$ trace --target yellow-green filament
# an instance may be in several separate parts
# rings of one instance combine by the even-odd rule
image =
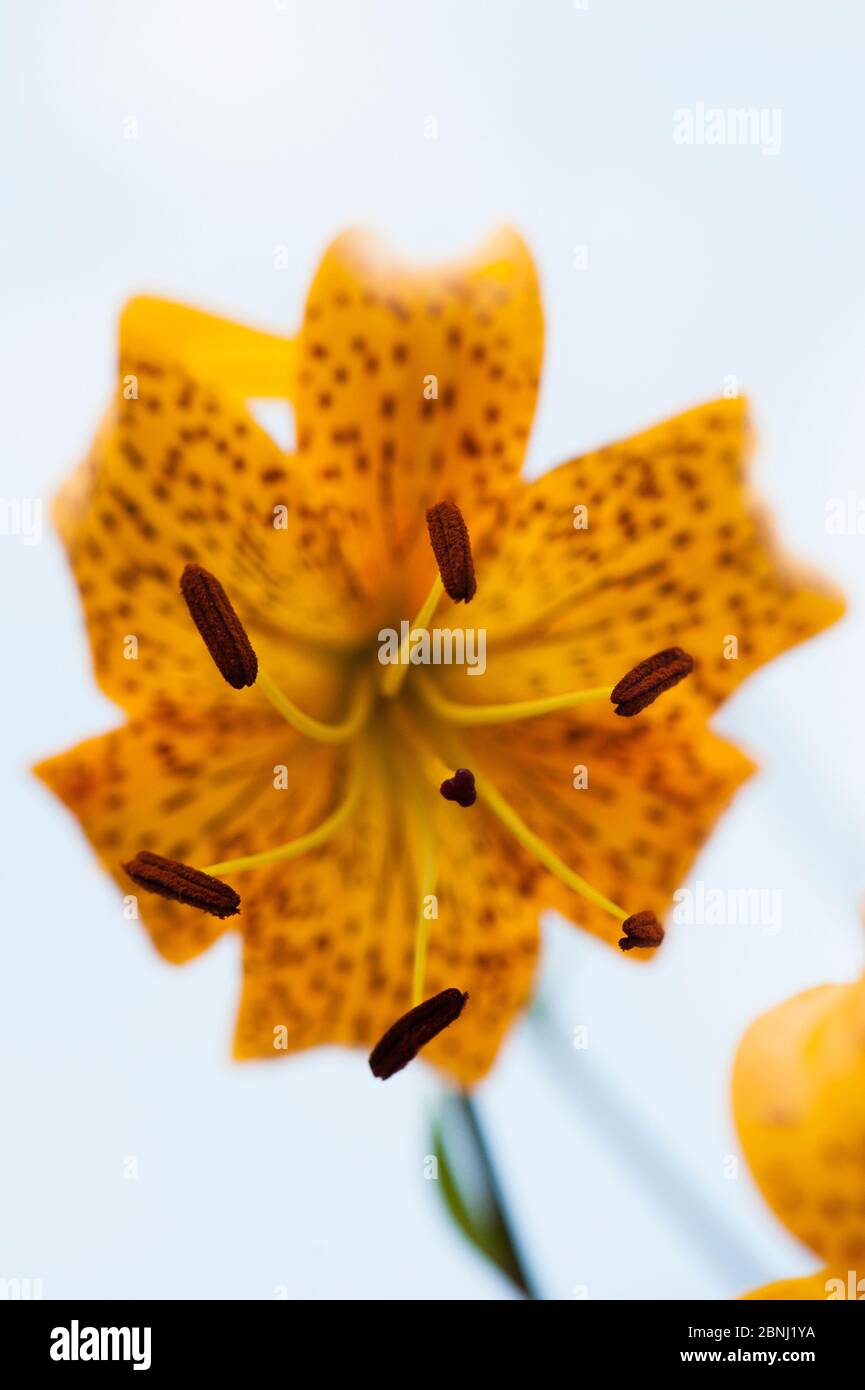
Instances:
[[[620,923],[630,914],[595,888],[565,863],[547,843],[533,832],[489,780],[472,768],[479,797],[525,849],[568,888],[607,912]],[[401,721],[406,737],[412,745],[426,776],[439,786],[445,778],[453,776],[453,769],[439,757],[438,753],[419,738],[410,721]],[[453,766],[468,767],[470,760],[463,755]]]
[[[358,805],[364,779],[364,769],[359,759],[353,765],[344,799],[327,818],[316,827],[302,836],[266,851],[260,853],[206,866],[204,872],[220,877],[244,870],[261,867],[278,862],[297,858],[312,850],[320,847],[333,837],[348,821]]]
[[[444,591],[441,578],[438,573],[424,602],[410,626],[406,637],[400,646],[397,663],[386,666],[381,682],[381,693],[389,698],[395,697],[399,692],[408,670],[409,658],[409,649],[412,633],[416,630],[425,628],[432,617]]]
[[[613,687],[606,686],[548,696],[533,700],[485,705],[450,700],[437,689],[434,680],[424,679],[418,683],[418,689],[426,703],[435,713],[449,722],[466,726],[478,726],[527,719],[602,699],[609,699]]]
[[[300,733],[320,743],[333,744],[344,742],[355,736],[366,721],[371,707],[373,691],[372,682],[368,677],[361,677],[355,688],[351,708],[343,721],[333,724],[321,721],[305,713],[286,697],[265,671],[259,669],[256,684],[282,716]]]
[[[485,777],[474,772],[477,794],[511,832],[520,844],[538,859],[549,871],[569,888],[587,900],[610,914],[620,922],[625,920],[629,914],[601,893],[575,872],[537,835],[530,829],[498,791]]]
[[[605,896],[569,867],[541,838],[530,829],[493,785],[473,768],[473,773],[478,796],[510,831],[521,845],[544,865],[546,869],[572,890],[611,915],[620,923],[630,914]],[[468,766],[470,761],[465,754],[457,759],[451,767],[422,739],[409,717],[398,719],[406,738],[413,748],[424,773],[436,786],[452,775],[455,766]]]
[[[429,940],[431,919],[427,915],[427,901],[435,892],[437,873],[436,841],[428,808],[418,799],[416,807],[417,823],[417,883],[419,902],[415,941],[412,1001],[413,1005],[419,1004],[423,998],[427,951]]]

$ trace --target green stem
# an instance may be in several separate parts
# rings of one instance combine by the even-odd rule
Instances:
[[[520,1251],[519,1243],[501,1183],[489,1140],[475,1101],[469,1092],[461,1092],[458,1098],[464,1119],[472,1138],[477,1156],[483,1167],[488,1191],[494,1206],[503,1241],[503,1265],[514,1283],[528,1300],[540,1300],[540,1295]]]
[[[575,1110],[590,1121],[606,1145],[625,1162],[633,1163],[638,1158],[640,1184],[675,1229],[687,1240],[706,1266],[737,1291],[771,1282],[771,1273],[705,1195],[659,1138],[646,1126],[637,1112],[616,1090],[611,1077],[599,1075],[584,1052],[575,1067],[572,1052],[567,1048],[562,1031],[539,996],[529,1014],[529,1022],[545,1061],[545,1070],[561,1087]]]

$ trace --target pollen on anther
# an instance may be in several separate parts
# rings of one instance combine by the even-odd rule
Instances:
[[[644,910],[629,917],[622,922],[621,928],[624,934],[618,943],[621,951],[628,951],[637,948],[656,948],[662,943],[665,934],[664,929],[652,911]]]
[[[427,510],[426,517],[429,537],[445,590],[454,602],[469,602],[476,592],[476,583],[470,539],[466,523],[458,506],[453,501],[444,500]]]
[[[402,1069],[415,1058],[420,1050],[460,1016],[469,996],[457,988],[448,988],[419,1004],[395,1021],[369,1054],[369,1065],[374,1075],[380,1079],[387,1079]]]
[[[659,652],[637,664],[612,689],[610,699],[616,707],[615,713],[623,717],[632,717],[653,703],[663,693],[677,684],[694,670],[694,659],[679,647],[673,647]]]
[[[241,901],[238,893],[227,883],[191,866],[148,851],[139,851],[133,859],[122,866],[136,885],[159,896],[197,908],[220,918],[237,915]]]
[[[181,592],[194,622],[216,666],[228,684],[237,690],[253,685],[258,675],[257,657],[246,632],[220,581],[202,566],[189,562],[185,567],[180,582]]]

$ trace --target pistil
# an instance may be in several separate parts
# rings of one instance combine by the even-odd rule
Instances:
[[[427,915],[427,902],[435,892],[438,868],[435,837],[428,808],[418,797],[416,803],[416,821],[417,825],[416,846],[418,909],[415,937],[412,1001],[414,1005],[419,1004],[423,997],[426,963],[430,932],[430,919]]]
[[[478,797],[512,834],[519,843],[551,873],[574,892],[609,914],[619,923],[626,934],[619,943],[623,950],[659,945],[665,934],[650,912],[631,915],[570,868],[541,837],[531,830],[510,804],[486,777],[474,770],[473,779]],[[399,722],[405,737],[412,747],[429,781],[441,789],[444,783],[453,782],[455,775],[441,757],[418,733],[410,718],[400,715]],[[648,917],[656,921],[653,929],[648,922]],[[628,924],[632,924],[633,930],[627,931]]]

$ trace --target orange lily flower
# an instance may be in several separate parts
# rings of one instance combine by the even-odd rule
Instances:
[[[541,373],[543,318],[534,264],[520,237],[505,229],[466,262],[415,270],[360,232],[339,236],[318,267],[297,339],[258,332],[171,302],[134,298],[121,315],[118,387],[86,462],[59,494],[55,516],[80,588],[99,684],[127,713],[125,725],[40,764],[38,774],[78,817],[103,865],[128,895],[132,885],[122,866],[140,852],[181,862],[166,893],[198,869],[229,880],[240,896],[210,887],[209,909],[151,896],[141,910],[156,947],[171,962],[187,962],[235,924],[243,932],[243,984],[234,1051],[242,1059],[329,1043],[372,1045],[410,1004],[442,990],[444,1016],[460,1018],[428,1044],[425,1056],[466,1085],[489,1069],[507,1029],[532,992],[540,910],[553,906],[607,942],[652,948],[662,936],[658,923],[701,843],[753,764],[707,726],[713,709],[750,671],[838,618],[841,600],[778,553],[746,489],[749,432],[742,400],[719,400],[527,482],[520,477]],[[260,665],[253,687],[230,690],[217,672],[177,587],[187,565],[204,588],[195,601],[227,605]],[[381,631],[431,630],[434,617],[441,630],[489,634],[484,679],[466,665],[379,665]],[[478,593],[463,611],[443,591],[424,515],[447,498],[470,532]],[[618,719],[609,695],[638,662],[682,644],[696,663],[692,678],[636,719]],[[248,400],[278,397],[294,406],[298,447],[286,453],[257,423]],[[477,804],[463,802],[462,768],[472,777]],[[389,1037],[390,1056],[405,1056],[406,1039]]]
[[[780,1281],[747,1294],[748,1299],[808,1300],[865,1299],[865,976],[852,984],[814,987],[770,1010],[751,1025],[740,1043],[733,1072],[733,1105],[740,1139],[749,1164],[763,1195],[788,1229],[819,1256],[826,1266],[813,1275]]]

